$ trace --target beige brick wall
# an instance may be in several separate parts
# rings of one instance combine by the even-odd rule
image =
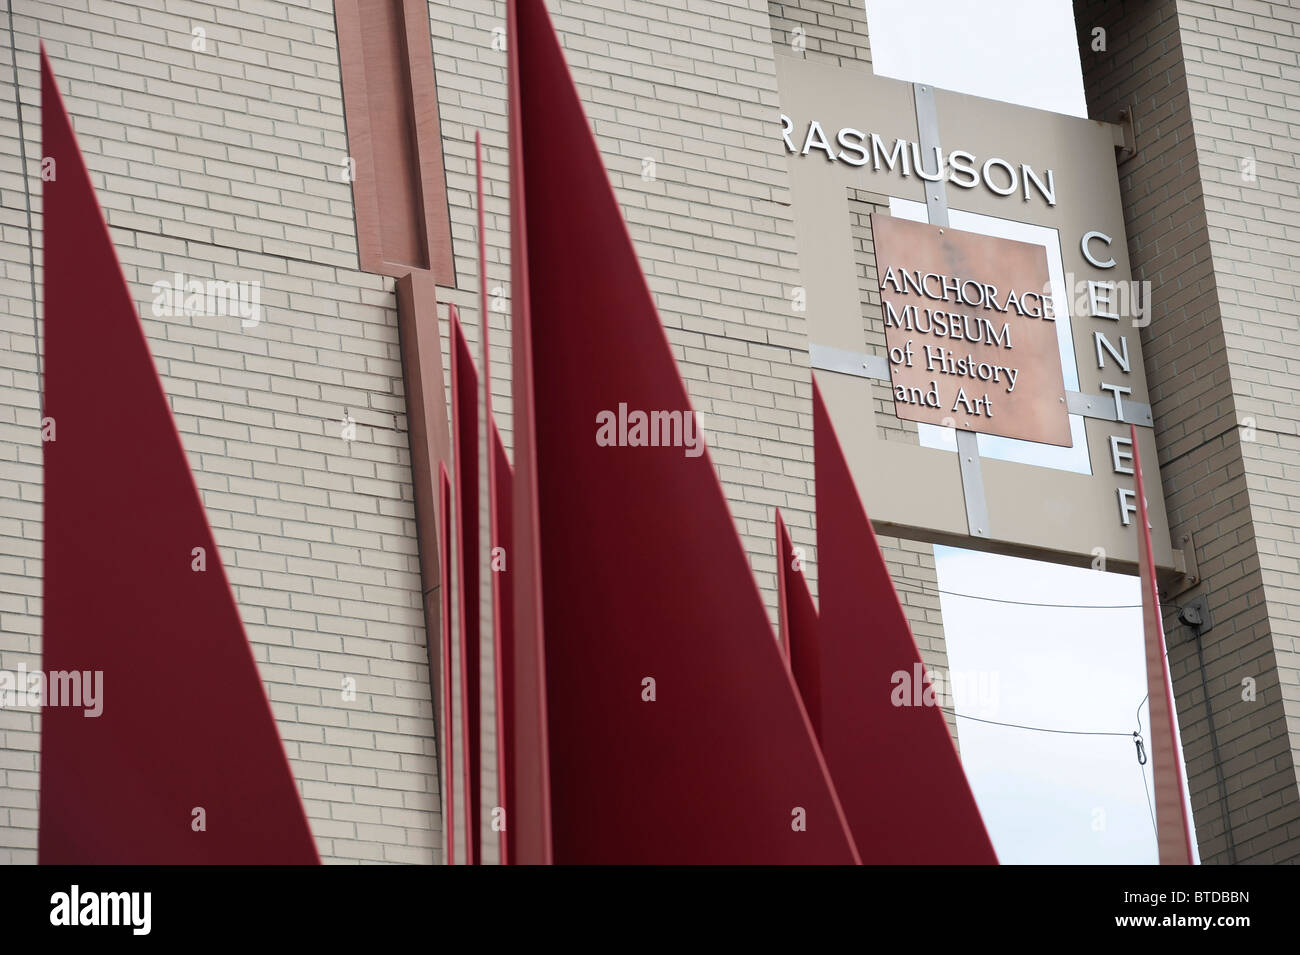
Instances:
[[[792,52],[847,65],[871,61],[864,0],[769,0],[768,4],[772,27],[773,43],[786,47]]]
[[[28,164],[39,231],[39,40],[45,40],[197,479],[323,858],[334,861],[434,862],[440,850],[439,805],[393,283],[357,271],[349,185],[337,177],[345,145],[331,3],[134,4],[37,2],[18,1],[13,9]],[[4,215],[0,382],[0,560],[4,581],[0,618],[0,667],[39,666],[41,498],[38,400],[28,248],[7,34],[0,73],[7,92],[0,100],[0,214]],[[0,862],[35,862],[39,741],[37,713],[0,711]],[[259,327],[242,330],[236,317],[153,317],[151,284],[178,271],[192,278],[259,282],[264,318]],[[195,26],[206,29],[207,52],[190,49]],[[344,412],[357,422],[356,441],[341,438]],[[344,701],[342,680],[356,678],[356,701]]]
[[[1212,4],[1166,0],[1142,5],[1076,4],[1090,114],[1112,120],[1120,109],[1134,105],[1138,154],[1120,168],[1134,276],[1154,283],[1152,323],[1142,333],[1172,535],[1194,534],[1203,585],[1166,606],[1169,650],[1201,855],[1204,861],[1297,862],[1300,858],[1300,647],[1296,500],[1300,498],[1300,405],[1296,383],[1300,362],[1300,195],[1293,159],[1300,130],[1300,12],[1293,5],[1239,0]],[[1195,645],[1172,616],[1177,605],[1207,593],[1215,628],[1204,636],[1205,670],[1225,778],[1227,807],[1220,800]],[[1089,50],[1095,27],[1106,29],[1107,50]],[[1256,700],[1243,699],[1244,680],[1254,680]]]
[[[340,176],[346,147],[331,0],[125,3],[16,0],[14,13],[29,172],[39,151],[37,40],[49,48],[200,484],[323,856],[332,861],[438,861],[441,824],[392,281],[358,272],[350,189]],[[810,387],[805,316],[790,306],[797,273],[784,155],[779,143],[772,35],[802,23],[807,54],[869,60],[865,16],[855,3],[560,1],[549,4],[692,399],[706,417],[712,455],[766,602],[775,608],[774,507],[781,506],[796,544],[806,548],[815,590]],[[505,307],[492,313],[496,415],[510,443],[509,295],[504,52],[493,42],[506,17],[501,0],[431,0],[429,5],[459,288],[440,290],[440,301],[457,303],[477,354],[479,336],[472,137],[482,130],[486,151],[489,284]],[[22,180],[19,176],[13,95],[0,104],[0,150],[16,160],[0,168],[5,354],[0,370],[0,571],[4,576],[0,667],[39,660],[40,478],[35,357]],[[0,861],[34,861],[39,736],[35,715],[0,712]],[[178,270],[194,277],[260,280],[267,320],[253,331],[205,317],[154,319],[148,312],[151,283]],[[946,666],[931,547],[881,539],[929,665]],[[493,725],[490,642],[481,651],[485,729]],[[496,801],[491,738],[484,751],[484,802]],[[338,690],[344,674],[358,677],[358,701],[346,704]],[[345,408],[359,424],[356,442],[338,437]],[[206,51],[192,50],[196,26],[205,29]]]

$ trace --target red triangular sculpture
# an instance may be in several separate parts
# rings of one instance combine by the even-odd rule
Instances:
[[[516,446],[516,638],[544,646],[552,839],[556,863],[851,863],[858,860],[823,760],[773,635],[710,457],[688,455],[685,447],[602,447],[597,440],[598,414],[626,410],[677,412],[683,443],[691,406],[542,0],[511,0],[510,11],[512,193],[516,234],[511,260],[520,270],[514,283]]]
[[[821,737],[821,700],[819,662],[816,655],[820,644],[818,614],[805,578],[794,551],[793,545],[779,508],[776,512],[778,570],[778,590],[783,645],[792,674],[799,689],[814,732]]]
[[[451,349],[452,441],[454,447],[455,539],[456,592],[458,611],[463,763],[466,833],[465,862],[472,865],[481,862],[481,813],[480,628],[479,479],[478,374],[455,305],[450,305]]]
[[[778,638],[786,665],[790,668],[790,637],[789,612],[786,582],[782,569],[791,558],[792,545],[779,508],[775,509],[777,582],[778,596]]]
[[[1140,578],[1144,627],[1144,644],[1151,732],[1151,758],[1155,797],[1158,860],[1161,865],[1190,865],[1194,863],[1189,823],[1185,809],[1182,763],[1178,756],[1174,706],[1165,645],[1143,478],[1136,426],[1130,425],[1136,488]]]
[[[513,351],[514,495],[511,511],[514,524],[513,546],[510,550],[514,608],[512,661],[514,669],[514,740],[510,756],[514,766],[515,798],[508,821],[515,864],[551,864],[554,860],[551,811],[551,784],[538,513],[537,430],[531,398],[534,388],[528,257],[529,246],[523,148],[523,87],[520,57],[520,20],[516,0],[507,0],[509,149]]]
[[[860,499],[815,379],[813,390],[820,633],[816,654],[820,672],[821,743],[864,862],[880,864],[936,863],[995,864],[997,860],[940,708],[925,703],[922,661],[872,527]]]
[[[230,587],[144,334],[47,59],[42,49],[43,156],[54,160],[55,178],[44,184],[45,415],[54,422],[54,439],[44,443],[43,669],[102,673],[103,710],[97,718],[85,717],[82,709],[47,705],[42,710],[39,857],[43,864],[317,863],[319,858]],[[199,547],[207,570],[195,570]]]

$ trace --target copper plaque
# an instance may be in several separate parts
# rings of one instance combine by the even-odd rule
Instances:
[[[871,219],[896,414],[899,418],[1060,446],[1072,444],[1046,255],[1042,246],[874,214]]]

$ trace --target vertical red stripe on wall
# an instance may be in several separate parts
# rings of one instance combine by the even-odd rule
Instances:
[[[452,545],[452,494],[451,483],[445,464],[439,464],[439,496],[440,514],[438,527],[440,558],[440,629],[442,750],[440,754],[442,772],[444,863],[450,865],[455,864],[454,724],[453,716],[451,591]]]
[[[455,281],[437,92],[427,0],[335,0],[335,18],[350,160],[354,163],[352,185],[360,266],[367,271],[400,276],[412,270],[429,270],[438,284],[454,286]],[[340,162],[329,174],[343,177],[346,167]]]
[[[440,584],[445,564],[441,543],[442,516],[440,506],[439,473],[450,457],[446,399],[434,283],[427,273],[411,273],[397,280],[398,323],[405,388],[407,423],[422,586],[422,597],[430,678],[430,695],[436,720],[440,719],[444,704],[444,681],[450,677],[444,669],[439,637],[447,615],[441,608],[448,593]],[[447,741],[439,736],[439,747]]]

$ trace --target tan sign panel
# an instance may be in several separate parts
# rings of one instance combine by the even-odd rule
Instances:
[[[1053,309],[1046,255],[1041,246],[874,214],[871,219],[875,239],[882,312],[897,416],[904,419],[1056,445],[1071,446],[1071,434]]]
[[[879,530],[894,536],[1120,571],[1136,571],[1137,525],[1129,423],[1137,424],[1157,566],[1169,573],[1176,567],[1160,484],[1139,332],[1148,319],[1129,267],[1112,128],[1102,123],[991,101],[876,76],[868,68],[777,56],[781,111],[772,135],[789,159],[791,205],[811,362],[867,510]],[[899,226],[903,204],[923,207],[931,223],[917,228],[952,231],[934,216],[943,207],[964,233],[984,233],[977,223],[1015,223],[1016,231],[990,226],[978,241],[986,250],[1027,241],[1046,256],[1056,323],[1012,315],[1012,356],[995,363],[1021,369],[1013,393],[978,381],[991,400],[993,426],[1015,419],[1014,438],[967,417],[936,433],[960,442],[963,431],[985,431],[965,454],[942,446],[924,422],[952,417],[956,390],[944,394],[942,413],[924,419],[889,400],[897,379],[891,371],[880,280],[890,266],[960,277],[964,269],[918,257],[879,232]],[[1047,417],[1037,423],[1021,417],[1015,400],[1034,374],[1021,343],[1034,322],[1069,342],[1066,349],[1044,347],[1056,390],[1062,377],[1073,442],[1028,431],[1060,420],[1061,391],[1026,401]],[[989,264],[969,267],[973,280],[1007,289],[1043,291],[1041,271],[1029,283],[1008,274],[1004,258],[990,253]],[[910,292],[892,304],[943,305]],[[875,217],[862,229],[854,218],[865,201]],[[923,345],[936,341],[917,333],[912,351]],[[907,385],[929,388],[934,375]],[[917,102],[929,98],[931,107],[923,116]],[[944,311],[978,314],[966,305]],[[975,350],[963,340],[961,358]]]

